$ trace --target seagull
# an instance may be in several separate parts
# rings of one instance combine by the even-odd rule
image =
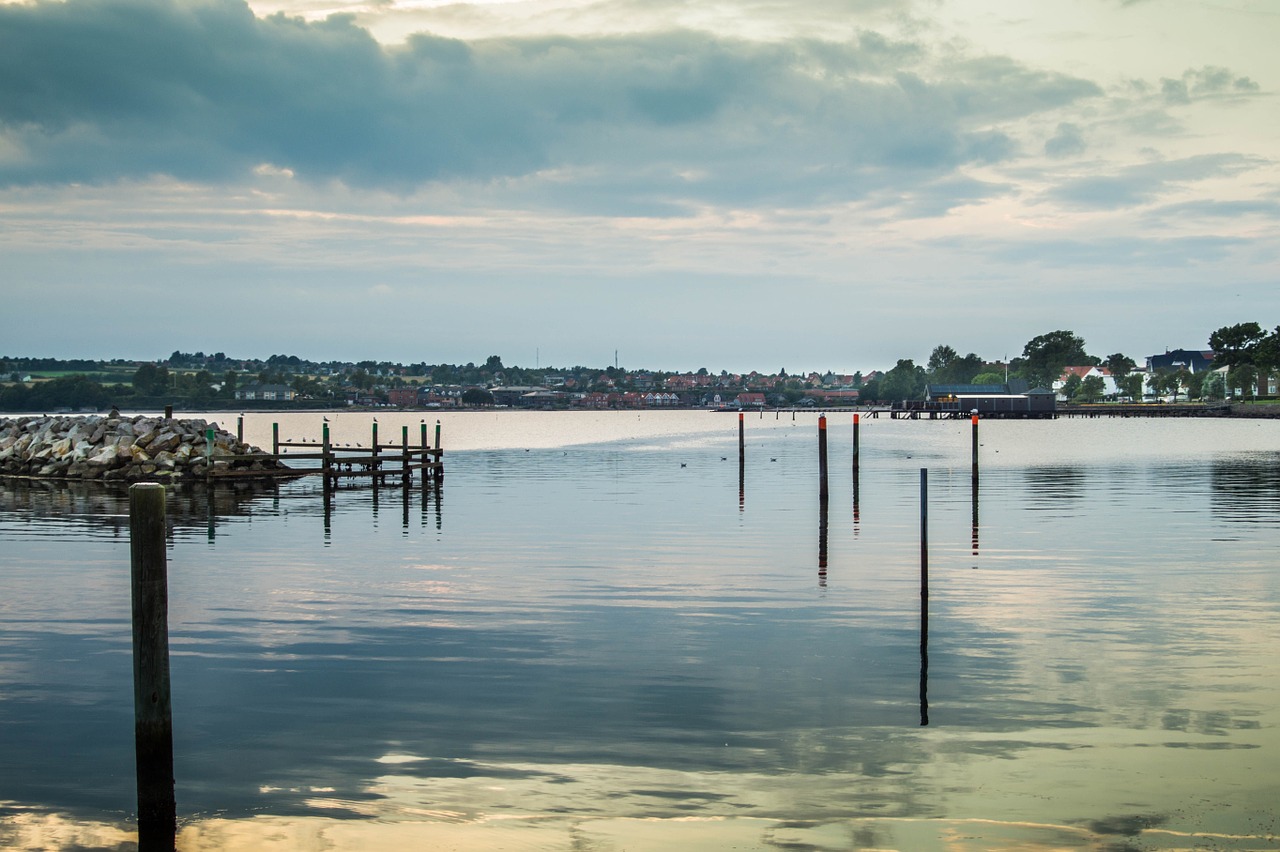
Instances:
[[[680,466],[681,468],[685,468],[687,466],[686,463],[681,463]]]
[[[770,458],[770,462],[775,462],[778,460],[775,458]]]
[[[329,419],[326,417],[328,416],[322,416],[323,422],[329,422]]]

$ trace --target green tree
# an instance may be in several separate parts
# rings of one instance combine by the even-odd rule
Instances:
[[[151,396],[164,394],[169,388],[170,382],[170,376],[167,367],[146,363],[138,367],[132,378],[132,383],[135,389],[139,394]]]
[[[1079,382],[1079,386],[1074,395],[1074,401],[1084,403],[1095,403],[1101,400],[1105,392],[1105,382],[1101,376],[1092,375],[1084,378]]]
[[[465,405],[478,406],[492,405],[494,402],[494,397],[489,391],[482,388],[474,387],[466,389],[462,394],[461,400]]]
[[[1121,392],[1135,402],[1142,402],[1144,398],[1145,375],[1141,373],[1131,373],[1116,382]]]
[[[1079,392],[1082,384],[1082,379],[1077,373],[1071,373],[1068,377],[1060,391],[1061,394],[1068,399],[1073,401]]]
[[[1254,361],[1254,352],[1260,342],[1267,336],[1258,323],[1250,322],[1220,328],[1211,333],[1208,344],[1215,353],[1214,360],[1218,366],[1234,367],[1244,365],[1252,365]]]
[[[1102,365],[1106,367],[1113,377],[1118,382],[1134,370],[1136,364],[1133,359],[1121,353],[1114,353],[1103,360]]]
[[[1231,367],[1227,374],[1227,388],[1232,391],[1239,389],[1241,396],[1256,396],[1256,390],[1258,370],[1250,363],[1242,363]]]
[[[1222,399],[1225,395],[1225,384],[1221,373],[1215,372],[1205,373],[1201,388],[1201,396],[1206,399]]]
[[[1084,340],[1070,331],[1060,330],[1040,335],[1032,339],[1024,346],[1023,355],[1025,360],[1022,369],[1023,375],[1032,386],[1048,388],[1059,378],[1064,367],[1075,365],[1095,365],[1098,361],[1086,353]]]
[[[894,401],[923,399],[927,378],[924,368],[916,366],[911,359],[900,359],[894,368],[886,372],[880,383],[879,392],[880,398]]]
[[[927,363],[927,369],[931,377],[936,377],[943,373],[958,357],[956,350],[948,345],[938,345],[933,350]]]

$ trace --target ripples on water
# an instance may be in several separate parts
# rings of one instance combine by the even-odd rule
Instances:
[[[822,537],[813,416],[746,419],[748,464],[739,479],[735,417],[709,414],[547,416],[511,413],[446,418],[449,470],[442,490],[341,489],[326,512],[317,483],[170,495],[171,632],[179,809],[187,848],[255,848],[277,834],[286,848],[521,845],[536,848],[1117,848],[1275,848],[1272,808],[1277,776],[1277,545],[1280,541],[1280,459],[1276,434],[1219,423],[985,423],[980,502],[973,504],[967,424],[867,421],[855,504],[846,424],[831,421],[831,494]],[[0,796],[0,845],[109,845],[133,807],[126,492],[0,483]],[[930,574],[927,667],[920,651],[919,468],[930,467]],[[370,428],[366,417],[335,417],[334,442],[355,441]],[[270,418],[250,418],[247,438],[269,445]],[[382,435],[398,438],[401,421],[381,414]]]

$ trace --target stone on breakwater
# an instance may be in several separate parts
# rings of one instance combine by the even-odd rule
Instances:
[[[178,479],[205,475],[206,468],[206,421],[199,419],[184,420],[149,417],[95,416],[47,416],[0,419],[0,475],[13,475],[122,481],[144,478]],[[218,469],[268,470],[286,468],[258,448],[239,442],[233,434],[216,429],[213,454]],[[228,457],[254,455],[261,458],[231,461]]]

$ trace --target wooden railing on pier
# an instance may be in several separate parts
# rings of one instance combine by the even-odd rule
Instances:
[[[335,486],[340,480],[367,477],[374,485],[386,485],[389,480],[399,479],[406,488],[411,484],[414,472],[418,471],[424,487],[430,482],[442,480],[444,474],[443,451],[440,445],[440,423],[436,424],[434,446],[428,444],[426,423],[421,425],[420,444],[409,444],[408,426],[403,427],[400,443],[379,442],[376,420],[372,428],[372,440],[369,446],[337,446],[330,441],[328,422],[324,423],[321,441],[280,440],[278,423],[272,423],[272,452],[249,455],[214,455],[210,444],[206,477],[209,481],[227,478],[287,479],[322,475],[326,490]],[[238,460],[280,463],[279,467],[273,466],[260,469],[232,469],[229,465],[219,466],[218,462],[230,462]],[[306,467],[289,466],[297,462],[314,463]]]

